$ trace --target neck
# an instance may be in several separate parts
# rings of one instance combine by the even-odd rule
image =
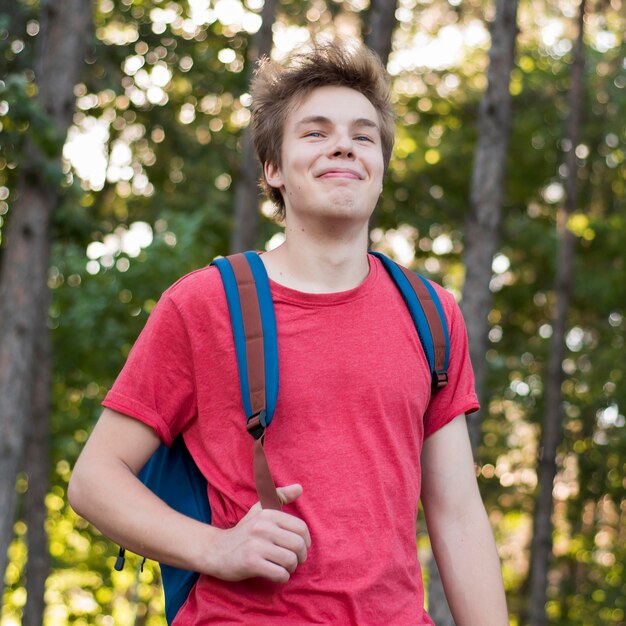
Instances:
[[[369,264],[367,256],[368,232],[368,223],[349,226],[337,224],[330,228],[321,224],[305,225],[294,219],[288,219],[285,230],[286,240],[282,245],[262,257],[271,279],[288,287],[310,293],[330,293],[344,291],[357,287],[368,276]]]

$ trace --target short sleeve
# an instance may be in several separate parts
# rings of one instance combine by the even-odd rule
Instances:
[[[474,376],[469,354],[467,333],[465,324],[459,307],[451,294],[440,287],[437,287],[445,313],[450,335],[450,355],[448,371],[448,384],[433,395],[424,417],[424,438],[435,432],[461,414],[467,414],[477,411],[479,407],[478,399],[474,387]]]
[[[102,403],[106,407],[135,418],[152,427],[163,442],[168,446],[196,413],[195,375],[190,340],[184,321],[176,305],[166,291],[151,313],[145,326],[134,345],[122,370]]]

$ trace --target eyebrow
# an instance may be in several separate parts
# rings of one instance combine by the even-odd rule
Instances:
[[[329,125],[333,123],[329,118],[319,115],[312,115],[304,118],[296,123],[295,127],[298,128],[310,124],[322,124]],[[379,126],[375,122],[368,118],[357,118],[351,122],[351,125],[359,127],[370,127],[378,130]]]

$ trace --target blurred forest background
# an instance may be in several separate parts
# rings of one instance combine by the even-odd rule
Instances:
[[[136,557],[120,573],[112,570],[117,548],[71,511],[65,497],[71,468],[99,414],[101,401],[161,292],[181,275],[235,249],[272,247],[282,241],[281,227],[271,219],[272,208],[258,198],[248,139],[250,73],[261,52],[282,60],[316,35],[360,37],[379,52],[389,68],[398,123],[397,142],[371,234],[372,246],[442,283],[458,297],[466,317],[483,410],[470,424],[480,485],[500,549],[512,625],[617,625],[626,623],[625,374],[626,242],[626,2],[615,0],[216,0],[0,0],[0,569],[4,574],[0,625],[165,625],[157,567]],[[417,544],[424,566],[430,606],[439,626],[450,625],[422,519]]]

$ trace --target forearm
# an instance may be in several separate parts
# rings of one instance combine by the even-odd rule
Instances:
[[[304,521],[286,513],[269,509],[263,510],[258,501],[233,528],[220,529],[179,514],[156,496],[137,479],[136,475],[160,444],[152,429],[133,419],[107,409],[103,413],[75,466],[68,490],[68,497],[73,508],[110,538],[122,546],[149,558],[177,567],[232,581],[261,576],[276,582],[286,582],[299,564],[305,561],[310,543],[310,534]],[[300,484],[278,488],[278,494],[283,504],[290,504],[303,493]]]
[[[470,444],[464,417],[460,416],[425,440],[422,456],[422,501],[433,549],[448,601],[457,626],[508,626],[508,618],[500,565],[491,528],[481,499],[476,480]]]
[[[499,560],[492,531],[482,503],[479,498],[467,506],[458,517],[447,518],[433,512],[427,517],[433,550],[440,573],[450,608],[457,626],[507,626],[509,622]]]
[[[220,530],[180,514],[172,509],[157,497],[138,480],[127,465],[112,459],[81,458],[74,469],[68,495],[72,507],[106,536],[123,547],[146,557],[174,566],[210,574],[217,574],[217,565],[211,557],[216,552],[210,548],[216,541]]]

